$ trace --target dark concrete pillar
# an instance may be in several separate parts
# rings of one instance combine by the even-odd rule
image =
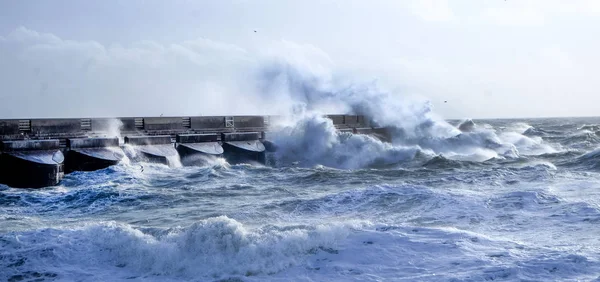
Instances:
[[[223,143],[224,155],[228,162],[234,164],[236,163],[253,162],[265,163],[265,147],[260,140],[261,134],[260,132],[238,132],[234,133],[222,133],[221,139]]]
[[[171,165],[173,160],[178,159],[178,155],[176,150],[171,141],[171,137],[168,135],[163,135],[159,136],[128,136],[124,138],[125,144],[133,146],[137,154],[135,156],[131,156],[134,160],[154,162]]]
[[[176,147],[183,165],[205,165],[208,159],[221,156],[224,151],[222,146],[218,141],[219,135],[215,133],[213,134],[180,134],[176,136]]]
[[[19,140],[17,141],[4,141],[0,142],[0,170],[2,174],[1,182],[12,187],[25,188],[39,188],[49,186],[57,185],[64,176],[63,166],[64,156],[59,148],[60,144],[59,140]]]
[[[87,138],[67,139],[67,149],[65,164],[65,170],[67,174],[74,171],[92,171],[106,168],[119,163],[124,158],[124,154],[122,150],[119,146],[119,139],[116,137],[112,138]]]

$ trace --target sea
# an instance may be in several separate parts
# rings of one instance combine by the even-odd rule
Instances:
[[[411,128],[392,128],[393,142],[384,142],[377,137],[336,131],[331,121],[315,116],[307,116],[268,134],[278,150],[267,154],[267,164],[248,163],[230,164],[221,158],[207,159],[202,165],[188,166],[127,162],[98,171],[69,173],[58,186],[39,189],[17,189],[0,185],[0,281],[447,281],[600,281],[600,118],[556,118],[454,121],[420,124]]]

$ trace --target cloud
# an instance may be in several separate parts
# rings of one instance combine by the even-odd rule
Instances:
[[[7,36],[7,40],[23,43],[33,43],[37,42],[52,43],[58,43],[62,41],[61,39],[52,34],[45,34],[39,33],[33,30],[31,30],[21,26],[16,29]]]
[[[482,13],[483,20],[493,24],[508,26],[543,26],[546,20],[543,12],[532,7],[516,7],[502,7],[486,8]]]
[[[412,12],[414,14],[418,16],[422,19],[426,21],[438,22],[449,21],[454,19],[454,14],[447,0],[412,0],[409,4],[409,8]]]
[[[115,45],[106,46],[94,41],[80,41],[64,40],[52,34],[46,34],[19,27],[0,42],[0,58],[4,63],[0,68],[0,93],[3,102],[0,107],[4,117],[48,117],[150,115],[246,114],[254,113],[261,108],[256,97],[252,96],[251,80],[241,78],[256,68],[256,58],[249,56],[246,50],[237,46],[203,38],[166,45],[151,41],[137,42],[129,46]]]
[[[570,41],[557,41],[570,34],[551,34],[542,42],[538,36],[531,36],[533,29],[496,29],[488,26],[477,31],[476,36],[457,28],[444,28],[443,32],[418,32],[402,35],[402,43],[387,49],[382,42],[366,42],[374,48],[353,49],[349,54],[367,54],[359,58],[326,51],[315,44],[299,44],[291,40],[254,41],[241,45],[201,38],[163,43],[151,40],[120,44],[105,44],[95,41],[70,40],[21,27],[0,38],[0,111],[5,118],[36,117],[68,117],[184,115],[277,114],[287,113],[299,106],[328,113],[340,113],[360,109],[388,117],[394,115],[408,121],[412,112],[399,106],[383,114],[378,105],[359,107],[361,103],[367,105],[375,99],[408,104],[414,96],[420,97],[420,106],[428,100],[446,117],[503,117],[553,115],[590,115],[596,112],[594,105],[600,102],[593,91],[600,87],[593,76],[600,64],[593,50],[594,41],[590,38],[589,44],[576,44]],[[349,65],[346,60],[357,59]]]
[[[514,26],[539,27],[555,21],[572,17],[582,18],[587,17],[596,17],[600,16],[600,2],[593,0],[574,0],[570,1],[550,0],[523,0],[519,1],[499,1],[491,3],[481,10],[481,15],[480,19],[485,23],[493,24],[503,26]]]
[[[600,16],[600,2],[595,0],[582,0],[562,1],[554,0],[551,5],[546,5],[551,12],[557,14],[567,14],[579,16],[597,17]]]
[[[555,46],[550,47],[545,47],[540,50],[540,56],[542,61],[549,63],[555,67],[566,69],[572,69],[576,67],[575,63],[573,60],[572,56],[560,48]]]
[[[204,115],[285,114],[299,103],[304,104],[314,110],[331,111],[348,110],[343,105],[319,96],[324,91],[331,91],[334,63],[324,51],[310,44],[299,44],[286,40],[274,41],[254,51],[235,45],[203,38],[165,44],[152,41],[135,42],[129,45],[104,45],[94,41],[82,41],[64,40],[52,34],[46,34],[20,27],[0,43],[0,60],[7,62],[0,67],[0,98],[7,102],[0,104],[0,110],[5,118],[32,117],[69,117],[187,115]]]

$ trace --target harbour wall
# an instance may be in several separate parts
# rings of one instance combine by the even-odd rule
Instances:
[[[37,119],[0,119],[0,183],[14,187],[35,188],[57,185],[65,174],[75,171],[91,171],[117,164],[126,156],[135,161],[146,161],[170,164],[177,159],[184,165],[193,165],[200,164],[208,157],[225,157],[230,163],[251,162],[265,163],[265,153],[276,149],[276,145],[265,139],[265,132],[281,117],[275,116],[192,116],[188,117],[135,117],[101,118]],[[385,128],[373,128],[367,118],[359,115],[327,115],[338,130],[360,134],[369,134],[386,141],[390,139]]]

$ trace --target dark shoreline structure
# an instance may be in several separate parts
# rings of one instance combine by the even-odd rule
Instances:
[[[92,171],[106,168],[110,166],[118,164],[124,156],[123,150],[119,147],[119,139],[116,137],[112,138],[104,137],[98,137],[96,138],[81,138],[67,139],[66,147],[65,170],[66,173],[70,173],[76,171]]]
[[[219,134],[213,133],[207,134],[180,134],[176,135],[176,149],[179,154],[182,165],[201,165],[206,163],[206,158],[223,156],[224,150],[219,140]]]
[[[0,156],[0,169],[3,173],[0,176],[0,181],[5,184],[10,186],[19,188],[53,186],[59,183],[64,174],[64,156],[60,148],[60,141],[55,139],[53,140],[38,140],[34,142],[21,140],[15,141],[2,141],[0,148],[3,152]]]
[[[129,156],[132,160],[139,161],[144,161],[168,165],[170,158],[177,156],[177,152],[172,144],[171,136],[167,135],[160,135],[156,136],[126,136],[124,139],[124,143],[133,147],[135,151],[134,155]]]
[[[133,160],[147,161],[168,164],[174,159],[181,159],[182,165],[201,165],[206,158],[224,157],[231,163],[253,162],[266,163],[266,152],[275,150],[276,145],[265,139],[265,132],[278,117],[274,116],[196,116],[194,117],[135,117],[113,118],[47,119],[0,119],[0,183],[13,187],[26,188],[39,188],[59,184],[65,173],[103,169],[119,163],[128,152]],[[328,115],[338,130],[361,134],[369,134],[389,142],[389,132],[384,128],[374,128],[362,115]],[[125,136],[123,144],[117,136]],[[130,146],[129,150],[123,150],[124,146]]]
[[[252,162],[265,163],[265,147],[260,140],[261,138],[260,133],[256,132],[248,132],[244,133],[222,133],[221,139],[225,157],[229,162],[234,164],[246,162]]]

